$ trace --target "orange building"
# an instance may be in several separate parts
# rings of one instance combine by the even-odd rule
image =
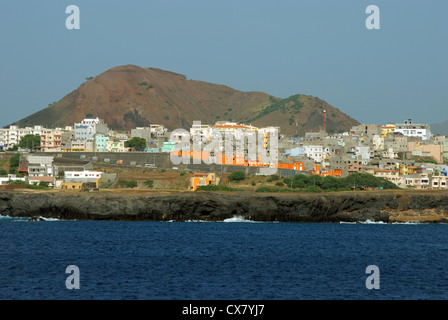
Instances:
[[[196,189],[200,186],[219,185],[220,181],[220,178],[216,177],[216,173],[195,173],[194,177],[190,178],[190,190],[196,191]]]

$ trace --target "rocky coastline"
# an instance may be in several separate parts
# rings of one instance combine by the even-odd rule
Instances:
[[[88,192],[55,190],[49,191],[23,190],[0,191],[0,215],[4,216],[37,218],[41,217],[65,220],[101,220],[160,221],[187,221],[191,220],[220,221],[236,216],[240,216],[248,220],[261,221],[296,222],[360,222],[368,220],[379,222],[410,221],[439,222],[448,222],[448,191],[411,191],[407,190],[321,193],[267,193],[245,192],[194,192],[172,191],[133,191],[123,190]]]

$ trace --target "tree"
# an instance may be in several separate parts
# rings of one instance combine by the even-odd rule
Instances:
[[[15,173],[18,166],[19,166],[20,160],[20,153],[15,153],[10,159],[10,173]]]
[[[342,187],[341,181],[336,178],[331,176],[328,176],[324,178],[321,185],[321,188],[325,190],[333,189],[337,189]]]
[[[143,138],[135,137],[125,142],[125,147],[134,149],[137,151],[144,151],[144,150],[146,147],[146,140]]]
[[[39,135],[26,134],[20,141],[18,147],[22,148],[23,149],[31,149],[40,146],[41,138]]]

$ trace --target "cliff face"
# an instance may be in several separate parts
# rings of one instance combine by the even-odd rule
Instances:
[[[308,194],[274,194],[190,192],[78,192],[56,191],[39,192],[23,191],[1,191],[0,196],[0,214],[16,217],[33,217],[38,216],[61,219],[116,220],[144,220],[177,221],[196,220],[219,221],[239,215],[251,220],[264,221],[297,222],[354,222],[367,220],[388,222],[393,221],[421,220],[428,221],[448,221],[448,192],[375,192]]]

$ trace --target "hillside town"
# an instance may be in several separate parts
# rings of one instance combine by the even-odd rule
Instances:
[[[21,180],[36,183],[44,182],[61,189],[80,189],[84,183],[91,183],[98,188],[100,180],[114,181],[116,177],[106,177],[107,173],[88,170],[97,166],[91,164],[100,163],[117,167],[141,167],[153,169],[177,169],[177,165],[167,161],[155,161],[162,155],[168,156],[177,155],[186,156],[184,150],[179,147],[185,136],[189,138],[199,135],[201,143],[209,141],[214,133],[246,137],[257,135],[263,137],[262,147],[269,152],[269,141],[274,138],[278,149],[278,158],[275,164],[266,162],[261,158],[249,159],[247,144],[239,154],[235,148],[231,160],[222,149],[218,155],[218,165],[229,167],[245,167],[255,169],[249,172],[256,175],[261,173],[258,169],[265,167],[276,167],[278,176],[287,177],[302,174],[314,176],[343,178],[355,173],[365,173],[388,180],[401,188],[424,189],[447,189],[448,153],[448,137],[432,134],[430,125],[417,123],[409,119],[402,123],[372,124],[362,124],[354,126],[347,132],[333,133],[326,132],[325,116],[320,131],[310,132],[300,137],[284,136],[279,127],[269,127],[259,128],[251,125],[225,121],[219,121],[214,124],[203,124],[196,122],[188,129],[170,131],[162,124],[151,124],[147,127],[137,127],[129,131],[121,131],[111,130],[103,120],[98,118],[88,118],[63,128],[47,128],[38,125],[22,128],[12,125],[7,128],[0,129],[0,151],[12,151],[20,153],[20,164],[16,175],[9,172],[0,177],[0,184],[4,185],[14,180]],[[215,176],[216,167],[211,167],[206,174],[204,164],[192,179],[190,189],[195,190],[198,185],[218,184],[220,179]],[[198,156],[191,150],[187,156],[192,158],[199,157],[199,163],[208,157],[201,150]],[[26,146],[18,144],[27,136],[39,136],[38,140],[28,140]],[[130,141],[143,141],[143,144],[135,145]]]

